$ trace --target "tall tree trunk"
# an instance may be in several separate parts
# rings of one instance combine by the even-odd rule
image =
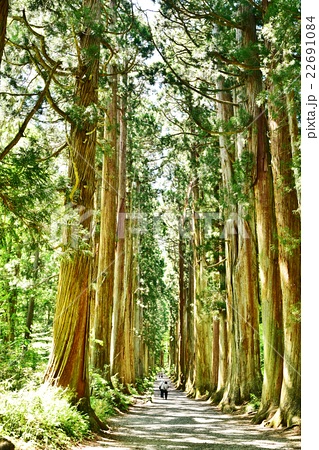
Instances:
[[[100,229],[101,225],[100,218],[101,192],[102,188],[102,163],[97,165],[96,170],[96,187],[94,203],[94,209],[97,213],[95,215],[93,224],[92,229],[93,230],[92,237],[93,260],[92,265],[92,275],[93,285],[95,288],[91,290],[90,307],[91,314],[90,315],[90,328],[94,333],[95,316],[94,312],[95,310],[96,290],[96,286],[98,281],[98,268],[99,256],[100,234]],[[96,343],[91,342],[90,355],[90,361],[92,361],[94,354],[94,347]]]
[[[250,399],[250,393],[259,394],[261,386],[261,381],[259,349],[258,286],[257,259],[254,210],[254,199],[249,179],[241,188],[246,200],[246,206],[239,200],[237,210],[231,206],[224,212],[226,221],[225,225],[226,257],[227,311],[227,317],[229,337],[229,353],[228,357],[229,365],[228,377],[222,401],[223,407],[233,408],[234,404],[239,404]],[[220,140],[222,172],[225,191],[230,194],[233,174],[234,149],[232,143],[221,134]],[[232,110],[231,105],[221,104],[219,108],[219,118],[227,121],[231,118]],[[221,90],[218,97],[222,100],[232,101],[229,93],[223,92],[224,86],[223,78],[220,78],[218,83]],[[240,165],[243,149],[240,136],[237,141],[237,151],[236,158]]]
[[[211,392],[212,388],[212,317],[210,309],[207,304],[207,285],[206,262],[203,239],[203,230],[196,210],[198,206],[200,196],[199,187],[199,180],[197,174],[197,167],[195,167],[195,177],[193,185],[193,200],[194,210],[192,214],[193,250],[193,262],[195,282],[194,314],[195,354],[195,379],[196,397],[200,397]],[[192,153],[192,159],[197,165],[198,155],[195,149]]]
[[[111,101],[105,123],[105,139],[108,143],[108,147],[105,151],[103,155],[102,180],[100,232],[99,254],[95,310],[94,333],[94,339],[95,345],[93,355],[93,363],[94,367],[102,371],[110,380],[111,350],[112,318],[113,310],[114,279],[115,247],[116,243],[118,180],[118,161],[117,128],[117,70],[115,65],[111,65],[109,69],[110,74],[109,81],[111,88]]]
[[[271,421],[273,426],[285,425],[289,426],[300,422],[301,408],[301,329],[300,322],[301,274],[300,235],[300,217],[298,213],[298,202],[294,176],[291,167],[292,153],[287,110],[273,101],[278,95],[278,87],[272,82],[269,87],[270,97],[268,105],[270,138],[271,145],[272,167],[274,182],[275,206],[278,234],[279,262],[283,307],[283,322],[284,356],[283,379],[279,409]]]
[[[133,241],[131,230],[130,228],[126,228],[125,241],[125,279],[124,288],[127,305],[127,309],[125,315],[125,345],[127,349],[129,349],[127,357],[128,357],[127,363],[127,379],[130,380],[130,383],[134,384],[136,379],[135,360],[135,310],[136,312],[135,303],[135,298],[134,293],[136,274],[134,271],[134,264]]]
[[[247,108],[252,120],[248,132],[247,149],[253,156],[254,171],[253,178],[257,231],[260,296],[263,328],[264,360],[264,373],[262,391],[261,406],[254,421],[259,422],[273,414],[279,404],[283,370],[282,300],[277,250],[278,246],[271,163],[267,134],[267,123],[264,110],[258,106],[258,97],[263,90],[262,81],[262,74],[258,69],[247,74],[246,81]],[[248,47],[256,46],[257,42],[255,18],[252,7],[248,6],[245,9],[245,27],[243,33],[243,46]],[[259,66],[259,57],[256,51],[252,50],[251,59],[255,65]]]
[[[296,185],[296,177],[292,167],[292,161],[297,152],[297,138],[298,134],[296,126],[293,94],[284,94],[288,91],[284,81],[278,77],[278,68],[283,62],[287,63],[287,56],[282,48],[278,49],[275,42],[271,42],[271,37],[266,37],[265,42],[270,55],[266,81],[266,87],[268,91],[268,126],[270,134],[270,142],[271,164],[274,187],[274,199],[278,238],[278,257],[282,298],[283,330],[283,376],[279,407],[275,414],[269,422],[271,426],[300,424],[301,408],[301,336],[300,313],[301,289],[301,272],[300,221],[298,195]],[[265,13],[272,13],[268,9],[268,0],[263,3]]]
[[[146,373],[144,357],[145,353],[145,346],[142,335],[143,325],[143,309],[138,299],[139,298],[134,297],[134,304],[135,308],[134,319],[134,326],[135,330],[134,337],[134,356],[135,378],[142,378]]]
[[[263,331],[264,361],[264,370],[261,403],[255,422],[260,422],[271,415],[279,404],[280,395],[283,372],[282,300],[278,260],[278,244],[274,205],[273,184],[270,163],[270,157],[266,135],[266,130],[264,114],[257,107],[253,116],[258,118],[252,132],[257,150],[257,178],[254,186],[257,227],[259,271],[260,291]]]
[[[213,398],[213,403],[219,403],[222,398],[227,379],[228,359],[227,325],[226,316],[226,302],[224,307],[220,307],[218,311],[218,347],[219,345],[218,353],[219,357],[218,362],[218,371],[217,380],[216,391]],[[222,302],[225,300],[226,286],[226,277],[225,254],[225,248],[219,250],[219,262],[218,266],[219,276],[219,285]],[[215,370],[214,363],[213,361],[213,370]],[[217,349],[213,354],[217,353]],[[214,341],[213,345],[216,345]]]
[[[292,157],[297,163],[297,158],[300,157],[300,146],[299,131],[297,115],[298,115],[298,109],[295,98],[295,93],[293,89],[286,94],[287,109],[289,125],[289,130],[291,141],[291,145]],[[301,207],[301,193],[300,178],[300,174],[297,169],[293,169],[294,171],[295,183],[297,195],[298,203],[299,211]],[[286,62],[289,64],[289,61]]]
[[[113,355],[111,370],[112,375],[117,374],[121,383],[125,385],[131,384],[133,380],[133,374],[132,370],[133,364],[133,346],[132,338],[133,326],[132,322],[133,318],[133,312],[131,300],[131,296],[127,296],[127,280],[125,276],[131,262],[126,256],[126,239],[130,236],[125,229],[126,199],[126,160],[127,138],[127,130],[126,115],[127,103],[126,94],[124,93],[121,100],[120,117],[120,149],[119,162],[118,217],[118,229],[116,247],[115,264],[114,300],[112,341]],[[127,76],[124,76],[123,82],[126,88],[126,80]]]
[[[26,325],[25,338],[27,342],[30,339],[31,335],[31,331],[33,322],[34,314],[35,300],[35,296],[36,295],[32,294],[29,299],[28,306],[26,322]],[[36,244],[36,248],[34,257],[33,270],[33,282],[34,288],[38,278],[39,260],[39,246],[37,242]]]
[[[211,390],[214,394],[217,390],[218,384],[219,369],[220,353],[220,322],[219,317],[214,317],[213,321],[212,330],[213,328],[212,343],[212,371],[211,386]]]
[[[142,303],[140,285],[141,271],[138,256],[140,253],[141,242],[140,241],[141,233],[133,233],[133,229],[139,229],[138,220],[139,212],[136,216],[133,212],[133,201],[131,196],[130,214],[128,224],[132,241],[132,251],[134,256],[133,261],[133,272],[134,276],[132,290],[133,295],[134,315],[134,358],[135,374],[136,378],[141,378],[147,375],[146,374],[148,369],[148,355],[146,360],[145,358],[148,353],[143,337],[143,324],[144,320],[143,313],[144,309]],[[136,191],[137,197],[139,200],[141,187],[139,180],[136,183]],[[131,180],[130,192],[132,193],[133,189],[134,180]]]
[[[238,231],[237,250],[238,251],[233,278],[233,300],[231,316],[231,330],[232,354],[234,357],[231,363],[227,401],[230,405],[234,404],[240,404],[250,399],[250,394],[260,395],[261,385],[259,334],[258,284],[256,241],[256,237],[254,231],[254,220],[245,220],[246,210],[242,205],[239,205],[238,214],[238,220],[235,221],[235,225]],[[252,206],[253,200],[250,196],[249,202]]]
[[[218,384],[217,390],[215,398],[215,402],[221,401],[226,387],[232,354],[230,320],[232,311],[233,299],[233,283],[232,278],[235,268],[235,264],[237,252],[237,238],[233,221],[236,216],[236,207],[228,201],[231,195],[231,186],[233,178],[233,163],[235,159],[235,152],[234,145],[227,135],[220,134],[219,138],[220,156],[221,171],[222,177],[222,190],[226,198],[228,206],[221,211],[224,219],[224,229],[221,234],[225,241],[225,260],[224,275],[220,282],[225,291],[226,299],[226,311],[220,314],[220,320],[219,335],[221,352],[219,365]],[[233,117],[234,113],[232,102],[232,95],[226,88],[224,76],[220,76],[217,80],[217,97],[221,102],[217,104],[218,112],[218,119],[223,123],[227,123]],[[228,332],[230,335],[228,339]]]
[[[178,349],[177,372],[177,388],[184,390],[186,381],[185,377],[186,371],[186,348],[187,326],[186,292],[185,291],[185,243],[183,242],[183,238],[182,227],[184,227],[184,218],[182,218],[182,223],[179,228],[179,244],[178,242],[179,249],[178,254],[179,276],[179,307],[178,312],[179,312],[177,332],[178,334]]]
[[[191,395],[195,394],[194,388],[195,378],[195,336],[194,319],[195,321],[194,312],[194,305],[196,292],[195,291],[196,287],[195,278],[195,272],[193,264],[193,258],[189,262],[189,255],[186,260],[187,264],[188,274],[188,286],[186,292],[186,316],[187,320],[186,325],[187,330],[186,339],[186,371],[185,375],[186,379],[186,391]],[[192,240],[189,245],[193,248]]]
[[[218,383],[216,393],[213,399],[214,403],[219,403],[222,399],[227,380],[228,366],[228,339],[227,328],[226,311],[219,311],[219,354],[218,377]]]
[[[179,277],[179,290],[178,321],[177,331],[178,339],[177,381],[177,386],[184,390],[191,391],[193,387],[194,353],[194,340],[193,317],[191,313],[192,306],[190,306],[190,297],[193,293],[192,287],[194,284],[194,280],[190,278],[193,274],[191,266],[188,271],[188,260],[185,237],[185,228],[187,224],[186,216],[192,190],[192,183],[189,183],[185,196],[182,212],[178,226],[178,255]],[[187,278],[189,278],[189,288],[185,287]]]
[[[86,120],[85,115],[81,125],[72,124],[69,146],[70,150],[70,177],[72,181],[73,188],[69,199],[72,204],[77,215],[76,228],[85,232],[84,239],[82,231],[78,237],[71,234],[74,229],[69,233],[65,251],[71,252],[71,257],[65,256],[61,263],[53,331],[53,347],[45,376],[45,380],[63,387],[69,387],[74,393],[74,400],[78,403],[80,408],[91,413],[90,402],[89,377],[89,311],[92,259],[89,253],[91,249],[91,226],[93,209],[94,205],[96,132],[97,123]],[[99,57],[99,39],[88,26],[81,36],[80,43],[81,54],[77,72],[75,93],[76,105],[84,110],[89,107],[95,107],[97,100]],[[90,11],[90,19],[99,24],[100,16],[100,0],[84,0],[82,4],[83,8]]]
[[[143,308],[139,296],[138,282],[139,276],[138,270],[139,271],[137,259],[135,256],[133,263],[134,271],[134,280],[132,292],[133,296],[132,300],[134,305],[134,329],[135,327],[134,336],[134,355],[135,377],[138,378],[142,378],[146,373],[146,367],[144,359],[145,351],[145,345],[142,334],[143,332]],[[138,251],[135,246],[131,249],[134,251],[134,249]]]

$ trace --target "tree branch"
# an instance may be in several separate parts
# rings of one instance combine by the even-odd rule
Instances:
[[[63,149],[64,150],[67,146],[68,148],[68,144],[66,142],[60,146],[54,153],[44,158],[37,159],[37,162],[43,162],[47,160],[55,157],[59,155]]]
[[[174,70],[172,66],[156,44],[154,39],[153,37],[153,42],[156,49],[159,53],[163,60],[167,65],[172,72],[181,83],[188,88],[204,97],[208,98],[209,99],[218,103],[225,104],[229,104],[235,106],[239,106],[239,104],[231,102],[220,100],[214,97],[212,97],[204,93],[200,90],[191,85],[190,82],[184,79]]]
[[[18,132],[11,142],[8,144],[0,154],[0,161],[2,161],[9,152],[19,141],[23,136],[23,134],[28,125],[28,124],[41,105],[44,100],[46,95],[49,88],[50,83],[54,73],[57,68],[61,63],[57,62],[53,68],[44,87],[44,88],[39,97],[36,103],[25,119]]]
[[[58,115],[59,115],[64,118],[67,122],[72,123],[72,121],[68,115],[62,110],[59,107],[55,102],[52,97],[49,88],[46,93],[46,99],[48,103],[54,111],[58,113]]]
[[[242,29],[241,25],[228,19],[227,19],[214,11],[211,10],[206,13],[194,12],[193,12],[189,10],[184,6],[185,7],[178,7],[175,2],[172,2],[168,1],[168,3],[176,12],[184,14],[185,16],[190,18],[191,19],[209,19],[213,20],[215,24],[217,24],[221,26],[225,26],[231,28]]]

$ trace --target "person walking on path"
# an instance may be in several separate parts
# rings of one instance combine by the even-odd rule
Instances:
[[[167,381],[166,381],[162,383],[163,398],[167,399],[168,395],[168,392],[169,386]]]
[[[163,381],[160,382],[159,387],[161,398],[163,398],[167,399],[168,395],[168,389],[169,387],[168,382],[163,380]]]
[[[162,380],[159,385],[160,394],[161,398],[164,398],[164,380]]]

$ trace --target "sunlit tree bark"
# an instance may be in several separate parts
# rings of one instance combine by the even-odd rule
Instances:
[[[109,79],[111,94],[111,99],[105,121],[105,128],[104,137],[109,146],[105,150],[103,156],[102,179],[101,206],[100,231],[99,254],[96,288],[96,298],[95,307],[93,366],[105,373],[110,378],[112,321],[113,307],[114,283],[114,274],[116,235],[117,219],[118,183],[118,147],[117,124],[118,99],[117,92],[117,70],[114,64],[109,67]]]
[[[224,211],[225,221],[224,235],[226,243],[226,253],[227,319],[229,336],[228,343],[229,347],[228,360],[229,364],[227,381],[222,401],[223,406],[232,408],[234,404],[239,404],[250,398],[250,393],[259,394],[261,381],[259,351],[258,287],[257,260],[254,209],[253,204],[254,199],[248,181],[242,189],[249,207],[238,201],[237,209],[231,205],[230,197],[233,178],[233,163],[235,159],[240,161],[243,151],[240,137],[237,141],[236,156],[233,143],[221,134],[220,139],[222,175],[225,190],[228,194],[229,207]],[[233,112],[231,103],[221,103],[219,107],[219,117],[225,121],[229,121]],[[224,84],[221,77],[218,85],[221,89],[218,98],[232,102],[231,93],[223,92]]]
[[[130,281],[127,277],[128,272],[132,275],[130,268],[132,262],[130,256],[127,252],[127,239],[132,237],[125,226],[126,204],[126,165],[127,143],[127,125],[126,118],[127,102],[126,93],[124,92],[121,99],[120,112],[119,167],[118,210],[117,233],[117,238],[115,256],[115,268],[113,321],[112,342],[113,359],[111,362],[111,371],[112,375],[116,374],[123,385],[127,386],[134,381],[134,374],[133,365],[134,361],[133,348],[133,341],[132,337],[133,329],[134,312],[131,293],[127,288]],[[126,88],[126,81],[127,77],[126,74],[123,78],[124,87]]]
[[[200,194],[198,182],[197,167],[195,167],[195,178],[192,186],[193,196],[192,228],[193,238],[193,263],[195,292],[194,305],[194,330],[195,374],[194,381],[196,392],[195,394],[198,398],[211,392],[212,387],[212,315],[209,307],[207,304],[207,280],[205,254],[203,249],[204,239],[204,231],[200,221],[198,212],[196,210],[198,207]],[[195,148],[192,152],[192,160],[197,164],[198,153]]]
[[[254,70],[247,75],[246,82],[247,106],[251,119],[251,123],[248,132],[247,149],[253,155],[254,165],[253,184],[254,188],[256,219],[256,229],[258,248],[259,280],[263,330],[264,360],[264,373],[262,391],[261,405],[255,420],[260,421],[275,411],[279,403],[282,378],[283,364],[282,313],[282,300],[278,261],[278,247],[271,163],[267,133],[267,123],[264,109],[258,105],[258,97],[263,90],[262,75],[259,70]],[[243,32],[243,45],[248,46],[256,45],[257,41],[256,30],[256,23],[252,7],[247,6],[245,10],[246,16],[246,25]],[[259,57],[256,51],[252,50],[251,58],[255,65],[259,66]]]
[[[298,202],[294,176],[291,167],[292,154],[287,111],[279,106],[273,96],[269,102],[269,122],[273,177],[274,175],[274,188],[275,206],[278,234],[279,264],[283,306],[283,332],[284,348],[283,353],[284,357],[283,376],[279,409],[270,422],[274,426],[295,424],[300,422],[301,394],[301,328],[300,323],[301,277],[300,234],[300,217],[298,211]],[[279,93],[273,84],[269,89],[271,94],[275,96]]]
[[[185,389],[185,384],[186,364],[186,352],[187,320],[186,299],[186,295],[184,283],[185,273],[185,244],[183,241],[182,229],[184,220],[182,218],[182,222],[179,226],[178,259],[179,274],[178,272],[179,280],[179,315],[178,326],[176,330],[178,338],[178,359],[176,363],[177,371],[177,384],[178,388]]]
[[[70,178],[73,186],[69,200],[77,217],[77,222],[66,231],[65,254],[61,263],[55,316],[53,332],[53,346],[45,377],[48,382],[73,390],[75,402],[79,402],[79,408],[91,413],[90,406],[89,373],[88,367],[89,359],[89,312],[92,261],[91,250],[91,226],[94,203],[95,179],[96,120],[88,120],[83,113],[83,121],[79,124],[72,124],[69,142],[70,156]],[[94,108],[97,103],[98,72],[99,62],[99,39],[88,26],[81,36],[79,45],[81,52],[78,63],[75,91],[76,106],[84,111],[88,108]],[[90,20],[98,23],[100,19],[100,0],[85,0],[82,5],[90,14]],[[79,235],[74,232],[75,228],[79,231]]]

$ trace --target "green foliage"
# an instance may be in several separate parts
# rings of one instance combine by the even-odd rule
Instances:
[[[226,302],[222,300],[217,300],[212,303],[213,311],[217,311],[218,312],[222,311],[226,311]]]
[[[247,406],[246,407],[247,412],[256,411],[258,411],[259,408],[261,403],[261,398],[256,396],[257,395],[251,394],[250,395],[250,400]]]
[[[46,385],[38,387],[27,386],[21,390],[12,392],[7,391],[0,387],[0,431],[12,437],[32,444],[34,449],[45,449],[49,450],[70,448],[71,444],[78,442],[90,435],[89,426],[89,419],[78,411],[76,407],[71,405],[70,400],[71,396],[69,392],[61,389],[50,387]]]
[[[232,204],[237,205],[238,203],[245,204],[249,201],[250,190],[252,181],[252,175],[254,168],[255,161],[254,160],[254,155],[248,151],[244,151],[241,155],[233,164],[233,175],[230,196],[228,192],[223,193],[224,196],[223,201],[226,205]]]
[[[91,375],[91,404],[98,417],[104,422],[110,417],[116,415],[119,411],[124,412],[128,411],[128,409],[134,402],[134,395],[144,395],[149,397],[153,392],[153,387],[155,379],[155,376],[151,376],[137,379],[134,385],[128,386],[129,394],[127,394],[127,387],[124,387],[118,380],[116,376],[112,377],[111,382],[106,380],[104,377],[95,371]]]
[[[138,378],[136,379],[134,388],[136,389],[137,394],[142,394],[149,395],[153,392],[154,382],[156,378],[155,376],[149,376],[151,377],[142,378]]]
[[[105,422],[109,417],[114,415],[121,411],[126,412],[132,403],[132,397],[124,393],[124,386],[118,382],[117,376],[112,377],[112,382],[107,381],[98,373],[94,372],[91,376],[91,404],[100,420]]]
[[[301,301],[290,307],[290,319],[292,323],[301,323]]]
[[[22,225],[19,220],[8,215],[2,223],[2,233],[0,233],[0,313],[0,341],[7,351],[7,345],[13,345],[20,349],[26,344],[23,340],[26,332],[26,325],[28,310],[31,300],[33,301],[34,320],[30,324],[34,331],[39,331],[43,333],[51,331],[52,319],[56,291],[57,271],[57,257],[48,246],[48,242],[42,242],[41,246],[34,242],[35,231]],[[39,257],[35,256],[39,250]]]
[[[295,253],[295,250],[299,250],[301,242],[301,238],[298,236],[299,237],[294,236],[289,228],[282,228],[278,234],[278,239],[282,245],[284,249],[287,254],[292,255]]]
[[[27,349],[27,342],[23,340],[15,340],[15,342],[9,343],[0,342],[0,385],[8,391],[17,391],[25,387],[31,380],[36,380],[40,383],[42,375],[42,371],[47,363],[48,351],[48,345],[44,354],[37,347],[35,342],[34,347],[30,346]]]

